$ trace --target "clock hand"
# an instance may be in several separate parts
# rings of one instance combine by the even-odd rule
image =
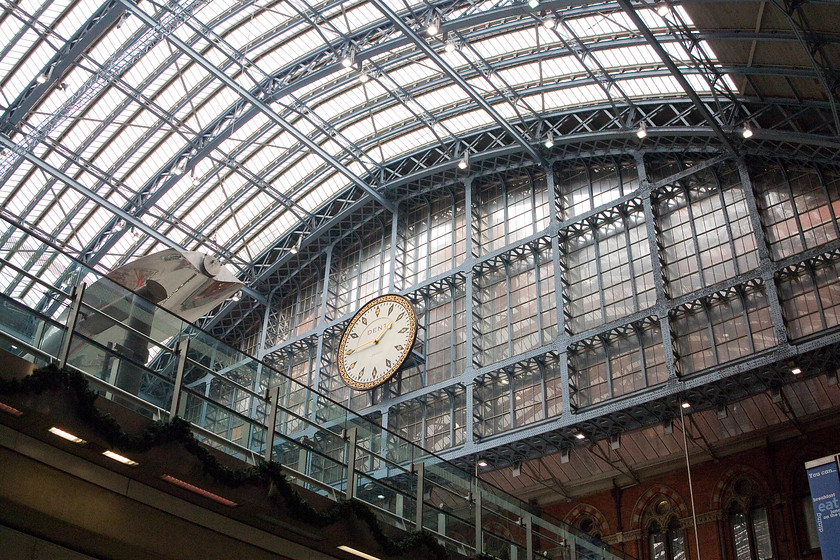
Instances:
[[[346,352],[347,355],[351,354],[363,347],[374,343],[377,340],[371,340],[356,347],[352,349],[348,349]]]
[[[346,352],[347,355],[351,354],[365,346],[376,343],[378,342],[388,329],[390,329],[392,322],[389,321],[386,325],[382,332],[375,338],[352,349],[348,349]]]
[[[393,322],[389,321],[386,325],[384,329],[380,333],[374,340],[375,341],[372,342],[377,343],[391,327]]]

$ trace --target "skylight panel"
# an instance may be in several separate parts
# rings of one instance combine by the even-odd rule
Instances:
[[[361,3],[360,5],[346,12],[348,21],[351,29],[356,30],[370,25],[374,22],[384,19],[383,14],[371,4],[367,3]]]
[[[20,66],[12,69],[9,80],[3,90],[4,95],[10,100],[16,98],[42,70],[55,52],[53,48],[42,41],[38,42],[37,37],[32,31],[27,31],[22,40],[18,42],[7,56],[14,60],[20,60],[25,53],[22,49],[29,44],[37,45]],[[32,37],[32,41],[26,41]]]
[[[341,132],[351,141],[357,144],[360,140],[370,138],[374,133],[374,129],[372,121],[370,117],[366,117],[345,128]]]

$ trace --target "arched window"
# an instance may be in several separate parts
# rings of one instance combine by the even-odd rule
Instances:
[[[597,521],[589,514],[583,514],[578,518],[576,525],[581,531],[596,539],[602,539],[602,532]]]
[[[674,505],[670,500],[664,497],[660,497],[653,501],[652,511],[648,512],[647,525],[649,559],[654,560],[687,560],[688,556],[685,544],[685,534],[680,526]]]
[[[732,546],[735,560],[770,560],[773,556],[769,522],[766,508],[760,498],[756,494],[756,485],[749,478],[742,478],[733,483],[728,508],[728,522]]]

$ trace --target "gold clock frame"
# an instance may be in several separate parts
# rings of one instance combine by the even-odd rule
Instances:
[[[392,378],[399,370],[405,362],[413,348],[416,341],[417,331],[417,316],[412,304],[406,297],[392,294],[375,297],[356,312],[342,333],[337,353],[338,359],[338,367],[340,375],[345,384],[356,390],[370,390],[381,385]],[[350,378],[345,368],[344,361],[346,343],[354,326],[369,309],[386,302],[394,302],[408,311],[410,326],[409,341],[404,349],[388,373],[377,380],[370,382],[362,383]]]

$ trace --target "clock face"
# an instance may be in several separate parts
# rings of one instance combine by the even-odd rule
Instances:
[[[402,296],[386,295],[373,299],[357,312],[348,325],[342,336],[338,351],[339,371],[344,382],[355,389],[371,389],[385,382],[398,370],[408,356],[414,343],[417,329],[416,317],[410,302]]]

